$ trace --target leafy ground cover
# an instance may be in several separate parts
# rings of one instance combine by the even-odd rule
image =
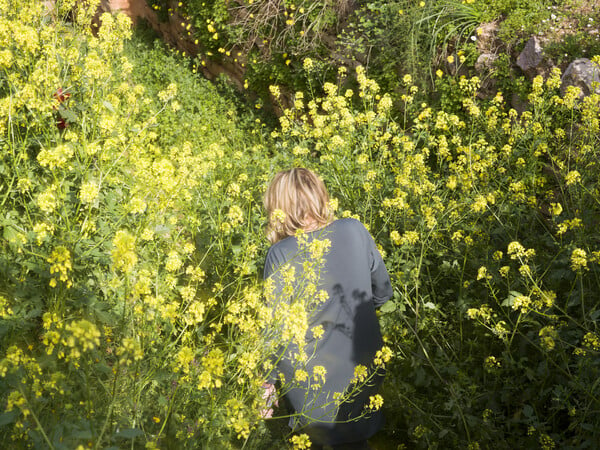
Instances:
[[[95,4],[73,10],[72,2],[59,2],[51,13],[40,2],[0,2],[0,115],[0,193],[2,238],[0,242],[0,397],[0,438],[7,448],[240,448],[307,447],[303,436],[287,437],[283,417],[267,421],[260,418],[261,384],[271,368],[269,356],[273,339],[304,336],[302,307],[274,319],[265,304],[261,272],[267,245],[260,197],[274,172],[294,164],[316,169],[329,185],[338,217],[357,216],[370,228],[392,275],[396,297],[380,312],[386,343],[391,352],[382,399],[388,422],[375,444],[382,448],[511,448],[588,448],[598,441],[598,304],[600,248],[600,197],[597,162],[600,97],[595,94],[582,99],[574,87],[561,94],[558,68],[548,79],[536,78],[528,92],[529,110],[518,116],[499,93],[488,101],[477,97],[480,80],[443,72],[435,77],[436,88],[443,92],[442,107],[422,101],[416,79],[405,74],[398,89],[388,93],[358,65],[353,88],[344,85],[344,70],[311,92],[320,68],[304,58],[301,69],[316,75],[305,91],[292,92],[291,100],[275,85],[269,95],[281,101],[280,124],[272,130],[248,112],[241,113],[209,83],[193,75],[186,60],[131,36],[130,24],[123,15],[102,15],[99,29],[90,32]],[[393,114],[395,102],[402,105],[400,117]]]
[[[508,56],[508,60],[499,59],[490,72],[497,78],[505,78],[502,89],[508,99],[512,93],[523,94],[523,82],[530,89],[530,80],[524,80],[520,71],[514,67],[517,55],[531,36],[535,35],[544,40],[547,56],[564,71],[571,58],[596,55],[600,36],[598,25],[600,21],[595,1],[570,0],[558,2],[549,0],[522,2],[514,0],[440,0],[418,1],[411,0],[338,2],[271,0],[258,0],[231,2],[223,0],[189,0],[178,2],[163,0],[148,0],[148,5],[157,12],[158,19],[170,25],[181,43],[180,50],[191,53],[197,68],[216,66],[221,69],[229,67],[232,78],[265,105],[272,104],[268,86],[275,84],[281,86],[284,106],[290,106],[290,96],[296,90],[319,89],[325,81],[336,82],[337,71],[351,69],[345,82],[349,85],[356,81],[352,69],[361,64],[385,91],[398,95],[403,75],[410,73],[426,98],[435,92],[435,71],[451,68],[471,76],[477,74],[473,67],[481,52]],[[303,64],[306,58],[312,59],[311,71]],[[454,63],[446,62],[449,55],[455,59]]]

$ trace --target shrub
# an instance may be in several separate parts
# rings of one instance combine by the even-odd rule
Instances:
[[[0,395],[5,409],[0,418],[0,436],[6,446],[62,448],[160,446],[220,448],[282,446],[283,433],[268,428],[260,416],[262,384],[272,368],[273,343],[303,335],[305,304],[301,302],[273,317],[260,278],[266,247],[261,195],[274,171],[294,165],[308,166],[322,175],[331,191],[337,215],[360,217],[377,240],[393,279],[395,297],[380,311],[387,345],[393,349],[384,395],[389,439],[434,447],[497,446],[588,447],[597,441],[598,318],[599,204],[597,159],[599,96],[580,97],[576,87],[559,94],[560,72],[534,79],[528,97],[530,109],[519,115],[507,106],[501,93],[486,102],[478,97],[480,79],[442,75],[438,83],[449,83],[444,109],[417,100],[419,89],[410,75],[404,75],[397,96],[389,95],[358,66],[354,90],[325,82],[322,96],[297,91],[271,136],[265,135],[263,124],[238,115],[213,87],[188,73],[185,60],[136,42],[128,43],[129,23],[123,16],[102,15],[96,35],[89,30],[95,3],[58,2],[52,12],[36,2],[0,4],[0,103],[0,203],[2,207],[0,251]],[[391,112],[395,100],[405,114],[395,120]],[[297,447],[306,445],[303,435],[291,439]],[[270,94],[279,99],[282,90],[273,85]]]
[[[451,113],[421,103],[403,128],[388,115],[391,99],[358,69],[359,90],[346,93],[326,84],[327,96],[286,111],[281,120],[280,146],[304,159],[310,154],[313,168],[324,175],[345,215],[355,214],[368,224],[382,250],[396,289],[396,298],[382,309],[387,342],[395,349],[397,358],[389,369],[385,400],[391,421],[389,432],[393,439],[413,440],[417,445],[451,447],[531,444],[583,447],[594,442],[598,425],[588,412],[597,407],[596,320],[599,313],[592,292],[597,290],[599,204],[594,148],[598,145],[598,95],[579,100],[577,88],[570,88],[562,97],[559,93],[560,71],[556,69],[549,79],[536,78],[528,98],[532,108],[520,116],[506,105],[500,92],[488,103],[477,99],[479,79],[458,78],[454,98],[461,111]],[[405,102],[412,100],[410,77],[406,77]],[[351,98],[355,96],[363,108],[353,108]]]
[[[269,346],[264,329],[269,320],[257,283],[258,261],[264,252],[260,198],[269,164],[260,131],[246,134],[236,127],[236,114],[208,83],[190,75],[184,62],[158,48],[147,50],[136,43],[124,45],[130,33],[129,22],[123,15],[102,14],[96,36],[91,33],[90,22],[97,1],[78,6],[69,22],[60,19],[73,5],[59,1],[51,12],[41,3],[2,4],[3,49],[1,144],[1,202],[3,206],[0,267],[3,275],[0,283],[2,351],[0,389],[4,408],[0,438],[8,446],[63,448],[139,445],[211,446],[226,447],[239,438],[246,440],[259,423],[260,386],[269,370]]]

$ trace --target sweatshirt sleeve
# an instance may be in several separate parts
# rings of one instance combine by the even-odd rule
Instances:
[[[263,275],[263,279],[265,280],[274,273],[277,268],[279,264],[275,256],[275,252],[271,246],[267,253],[265,261]]]
[[[391,285],[391,281],[388,273],[380,253],[377,248],[373,239],[368,231],[367,231],[369,243],[369,256],[371,276],[371,284],[373,296],[373,300],[375,307],[380,307],[393,296],[393,289]]]

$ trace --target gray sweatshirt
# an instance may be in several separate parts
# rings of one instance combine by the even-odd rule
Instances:
[[[316,389],[309,387],[310,381],[300,383],[284,394],[291,408],[298,414],[290,420],[290,425],[294,430],[308,433],[313,442],[323,445],[333,445],[367,439],[381,427],[383,418],[380,411],[359,418],[372,395],[376,394],[383,379],[383,370],[371,371],[372,378],[351,401],[344,403],[338,408],[333,400],[334,393],[342,393],[348,389],[357,365],[371,366],[376,352],[381,349],[383,343],[375,309],[387,301],[393,294],[390,279],[382,259],[371,236],[362,223],[354,219],[340,219],[319,230],[307,233],[308,241],[327,239],[332,243],[324,258],[325,262],[320,274],[319,288],[327,291],[329,298],[312,311],[309,318],[309,330],[306,335],[306,349],[310,357],[306,365],[301,367],[310,376],[315,366],[323,366],[326,370],[326,380],[322,388]],[[301,278],[303,264],[308,258],[308,252],[299,250],[297,237],[288,237],[274,244],[268,251],[264,271],[265,279],[272,277],[275,285],[275,298],[283,289],[284,283],[278,269],[288,262],[296,267],[296,277]],[[293,345],[281,342],[280,354],[276,355],[278,371],[284,374],[286,380],[292,380],[299,365],[290,354],[298,351]],[[311,330],[320,325],[324,330],[322,337],[315,339]]]

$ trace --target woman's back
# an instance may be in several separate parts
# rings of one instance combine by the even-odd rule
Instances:
[[[348,421],[361,415],[364,410],[364,404],[377,390],[382,374],[377,375],[372,387],[362,389],[360,396],[351,403],[343,405],[339,411],[332,402],[333,393],[343,393],[348,388],[358,365],[370,367],[376,353],[383,345],[375,309],[392,296],[390,280],[380,255],[369,233],[361,223],[354,219],[339,219],[319,230],[305,233],[307,249],[314,241],[329,241],[330,245],[323,257],[323,264],[320,270],[317,290],[325,290],[329,296],[325,302],[319,303],[309,317],[309,329],[306,336],[308,354],[312,355],[306,367],[308,374],[316,366],[324,366],[327,372],[325,386],[316,393],[301,387],[293,389],[286,395],[295,410],[306,416],[295,422],[293,426],[310,424],[311,436],[317,433],[324,434],[318,439],[331,444],[348,440],[348,436],[356,435],[360,440],[373,434],[380,426],[381,418],[378,414],[353,422]],[[265,278],[271,277],[275,283],[275,298],[284,287],[277,271],[287,263],[294,266],[299,275],[295,292],[301,291],[302,274],[312,253],[302,248],[297,237],[293,236],[279,241],[270,248],[265,265]],[[287,380],[293,379],[297,367],[292,358],[284,357],[277,365]],[[311,330],[322,326],[322,335],[316,342]]]

